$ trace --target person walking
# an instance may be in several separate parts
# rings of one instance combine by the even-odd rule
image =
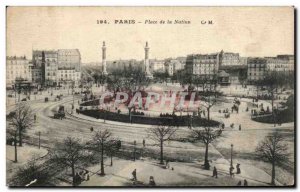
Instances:
[[[212,177],[218,178],[217,174],[218,176],[218,173],[216,167],[214,166],[213,172],[213,176]]]
[[[240,180],[237,184],[237,186],[241,186],[242,184],[242,182]]]
[[[248,186],[248,183],[246,179],[244,179],[244,186]]]
[[[150,186],[156,186],[156,184],[154,180],[154,177],[152,176],[150,176],[149,183]]]
[[[145,139],[143,139],[143,147],[145,147]]]
[[[169,164],[169,160],[166,160],[166,168],[168,169],[170,167]]]
[[[136,181],[137,181],[137,177],[136,170],[135,168],[133,172],[132,171],[133,180]]]
[[[241,131],[241,123],[239,126],[239,131]]]
[[[240,174],[241,172],[240,168],[240,164],[238,163],[236,166],[236,170],[237,168],[236,174]]]

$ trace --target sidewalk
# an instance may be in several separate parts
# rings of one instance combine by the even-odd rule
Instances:
[[[268,174],[261,170],[252,166],[242,165],[241,173],[232,178],[229,175],[229,163],[223,159],[219,159],[211,164],[211,170],[204,170],[202,167],[202,162],[189,163],[177,162],[170,162],[170,168],[168,169],[163,168],[158,162],[150,159],[133,161],[118,159],[114,158],[114,167],[105,166],[105,170],[106,176],[102,177],[96,174],[92,174],[89,181],[85,181],[79,186],[133,186],[132,176],[131,173],[135,168],[137,172],[137,177],[139,185],[143,185],[147,186],[149,182],[149,177],[153,176],[157,186],[235,186],[240,181],[247,180],[249,186],[269,186],[271,178]],[[99,173],[99,165],[96,165],[87,169],[92,173]],[[216,166],[218,173],[218,178],[212,178],[212,170],[213,166]],[[105,160],[105,164],[107,165],[109,160]],[[278,181],[276,185],[281,185]]]

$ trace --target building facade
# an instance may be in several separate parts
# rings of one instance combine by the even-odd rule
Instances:
[[[265,76],[267,69],[267,59],[265,58],[259,58],[255,57],[257,58],[248,58],[247,63],[247,68],[248,66],[247,73],[247,78],[250,83],[252,83],[259,80],[263,80]]]
[[[41,84],[42,80],[42,72],[41,68],[35,67],[33,65],[32,72],[32,82],[39,84]]]
[[[220,60],[219,55],[220,57],[220,53],[214,53],[212,54],[196,54],[188,55],[186,61],[185,69],[187,73],[187,74],[198,75],[213,75],[217,74],[219,68]]]
[[[165,70],[169,76],[173,76],[174,72],[174,63],[170,62],[172,61],[167,61],[165,64]]]
[[[11,56],[13,57],[6,57],[6,82],[7,86],[11,86],[14,85],[15,81],[19,79],[25,80],[26,81],[31,82],[32,78],[32,72],[31,70],[32,66],[29,62],[29,61],[25,56],[21,57]]]
[[[75,69],[76,71],[80,71],[81,69],[81,55],[78,49],[59,49],[57,52],[57,61],[58,69],[64,68]]]
[[[44,51],[46,52],[42,52],[42,65],[43,81],[45,84],[46,85],[51,85],[49,86],[57,85],[57,81],[58,81],[57,77],[58,63],[57,64],[58,59],[58,55],[57,51]]]
[[[240,58],[239,53],[235,53],[225,52],[222,50],[220,53],[220,57],[219,55],[220,61],[220,66],[236,66],[240,65]]]
[[[79,72],[74,69],[65,68],[65,69],[62,68],[58,70],[58,82],[64,84],[71,84],[69,83],[74,82],[76,86],[77,85],[81,78],[81,72]]]
[[[150,69],[154,72],[164,72],[165,70],[165,61],[163,60],[152,60],[151,62]]]
[[[285,72],[289,72],[294,71],[294,56],[292,55],[278,55],[275,57],[266,57],[267,61],[267,69],[268,71]]]
[[[78,49],[61,49],[57,50],[34,50],[33,52],[32,61],[33,65],[32,78],[33,81],[47,86],[56,86],[60,84],[73,83],[73,80],[76,86],[79,82],[81,77],[81,57],[80,53]]]

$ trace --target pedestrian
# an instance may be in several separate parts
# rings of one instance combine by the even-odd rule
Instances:
[[[240,180],[237,184],[237,186],[241,186],[242,184],[242,182]]]
[[[240,174],[241,172],[240,168],[240,164],[238,163],[236,166],[236,170],[237,168],[236,174]]]
[[[222,124],[222,129],[226,128],[225,127],[225,124],[223,122]]]
[[[216,167],[214,166],[213,172],[213,176],[212,177],[218,178],[217,174],[218,176],[218,173]]]
[[[92,133],[94,129],[93,128],[92,126],[90,129],[90,130]]]
[[[86,177],[86,181],[90,180],[89,179],[89,171],[87,169],[85,173]]]
[[[244,186],[248,186],[248,183],[246,179],[244,179]]]
[[[239,126],[239,131],[241,131],[241,123]]]
[[[143,147],[145,147],[145,139],[143,139]]]
[[[152,176],[150,176],[149,183],[150,186],[155,186],[156,184],[154,180],[154,177]]]
[[[136,181],[137,181],[136,169],[134,169],[133,173],[132,171],[133,180]]]
[[[169,160],[166,160],[166,167],[168,170],[169,166]]]

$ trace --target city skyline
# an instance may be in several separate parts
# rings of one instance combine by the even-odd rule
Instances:
[[[200,53],[205,54],[223,50],[238,53],[243,57],[256,57],[275,56],[279,54],[294,54],[293,38],[294,34],[292,7],[274,7],[262,8],[256,7],[256,15],[246,14],[254,8],[238,8],[198,7],[189,8],[181,7],[174,13],[171,8],[165,10],[168,19],[161,12],[161,7],[145,9],[135,9],[136,13],[132,13],[129,7],[118,8],[108,7],[90,7],[80,8],[80,16],[78,7],[42,7],[37,11],[35,7],[16,7],[7,9],[7,55],[16,56],[26,55],[27,58],[31,58],[31,50],[54,49],[62,48],[67,49],[76,48],[80,50],[83,63],[96,62],[101,62],[101,47],[104,40],[107,45],[107,60],[132,59],[143,60],[145,42],[149,41],[150,53],[150,59],[162,59]],[[151,19],[158,20],[162,18],[171,20],[181,18],[191,21],[192,25],[186,24],[161,25],[157,24],[113,24],[114,19],[129,19],[133,18],[137,21],[144,21],[149,12],[153,15]],[[97,24],[97,19],[107,19],[111,24]],[[201,25],[201,20],[212,20],[214,25]],[[258,22],[257,15],[265,18]]]

